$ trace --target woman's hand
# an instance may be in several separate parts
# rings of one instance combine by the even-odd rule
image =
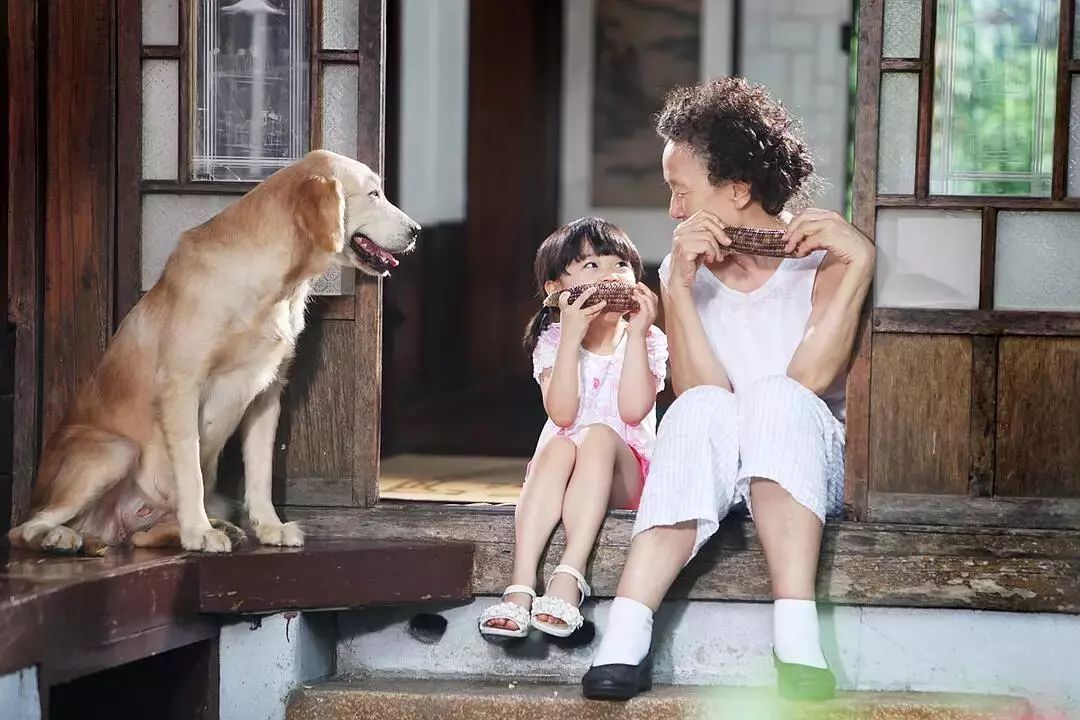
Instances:
[[[655,320],[657,314],[658,300],[656,295],[643,283],[639,282],[634,289],[633,294],[639,305],[639,310],[630,316],[628,331],[632,336],[645,336]]]
[[[714,214],[702,209],[678,225],[674,231],[670,278],[668,284],[669,288],[686,289],[692,286],[699,267],[704,262],[711,264],[719,262],[728,254],[724,249],[732,243],[723,231],[725,224]]]
[[[867,272],[873,267],[875,255],[874,247],[868,239],[836,212],[816,209],[806,209],[798,214],[790,223],[785,233],[785,252],[793,252],[799,257],[805,257],[815,250],[824,249],[840,263]]]
[[[592,321],[601,313],[606,305],[605,300],[587,308],[583,307],[587,299],[596,293],[597,288],[591,287],[581,293],[574,303],[569,302],[570,291],[565,291],[559,295],[560,321],[562,332],[562,337],[580,344],[584,338]]]

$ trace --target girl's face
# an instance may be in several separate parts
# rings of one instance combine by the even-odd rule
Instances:
[[[637,282],[630,263],[620,257],[613,255],[598,255],[586,244],[580,259],[570,264],[558,280],[545,282],[545,293],[550,293],[571,288],[582,284],[604,282],[622,282],[633,286]]]

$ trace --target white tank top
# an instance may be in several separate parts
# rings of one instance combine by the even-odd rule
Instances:
[[[699,268],[691,293],[711,346],[725,370],[736,394],[766,376],[785,375],[793,355],[804,336],[812,305],[812,294],[817,271],[826,253],[821,250],[801,259],[786,258],[762,286],[747,294],[727,287],[706,267]],[[837,418],[843,420],[845,416],[845,379],[842,374],[822,397]],[[666,284],[670,274],[670,254],[660,266],[660,279]]]

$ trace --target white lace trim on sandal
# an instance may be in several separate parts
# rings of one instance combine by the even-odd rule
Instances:
[[[552,576],[556,574],[567,574],[574,578],[577,583],[581,597],[577,605],[572,604],[561,598],[545,595],[536,599],[532,605],[531,616],[532,626],[544,633],[558,637],[567,637],[580,628],[584,621],[579,609],[581,603],[591,595],[591,587],[579,571],[567,565],[558,565],[554,570]],[[548,615],[561,620],[563,624],[559,624],[538,620],[537,615]]]
[[[532,588],[522,585],[510,585],[504,591],[503,596],[504,600],[485,609],[481,614],[478,623],[481,635],[512,637],[516,638],[525,637],[530,629],[530,610],[513,602],[505,601],[507,595],[518,593],[526,594],[535,600],[537,595]],[[516,629],[486,625],[493,620],[511,621],[517,625]]]

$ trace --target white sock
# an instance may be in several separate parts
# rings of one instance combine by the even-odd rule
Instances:
[[[613,600],[606,627],[592,665],[625,664],[638,665],[648,653],[651,644],[653,620],[653,611],[642,603],[626,597],[617,597]]]
[[[819,668],[828,668],[821,649],[816,602],[809,600],[780,599],[774,602],[774,649],[777,656],[782,662],[799,664]]]

